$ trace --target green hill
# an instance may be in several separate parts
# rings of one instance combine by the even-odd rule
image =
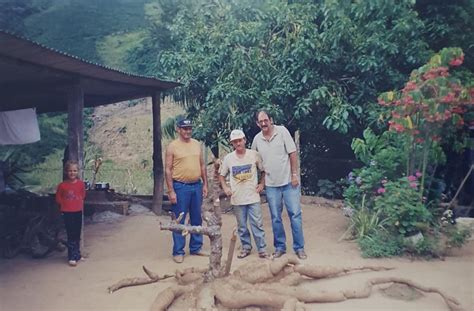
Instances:
[[[144,5],[150,0],[83,0],[79,1],[65,0],[0,0],[0,27],[25,36],[49,47],[55,48],[91,61],[96,62],[116,65],[120,65],[116,60],[102,59],[97,51],[97,46],[100,45],[102,54],[106,55],[110,54],[106,48],[110,41],[110,36],[137,32],[145,26],[145,16]],[[111,44],[110,49],[116,49],[117,45]],[[108,40],[102,42],[107,36]]]

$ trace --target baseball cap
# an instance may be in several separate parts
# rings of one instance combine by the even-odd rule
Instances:
[[[192,127],[193,126],[191,120],[184,118],[185,119],[178,120],[177,125],[180,128],[188,127]]]
[[[245,138],[245,135],[243,131],[238,129],[234,130],[233,130],[230,135],[230,141],[234,141],[233,140]]]

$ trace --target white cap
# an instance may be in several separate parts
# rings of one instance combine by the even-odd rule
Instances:
[[[230,135],[230,141],[236,140],[239,139],[245,138],[245,135],[243,131],[241,130],[235,129],[237,130],[233,130]]]

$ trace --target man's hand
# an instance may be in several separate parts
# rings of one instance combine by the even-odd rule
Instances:
[[[256,188],[257,193],[261,193],[263,191],[264,187],[264,185],[259,183]]]
[[[294,188],[298,186],[299,185],[299,181],[297,175],[293,174],[292,173],[291,179],[291,183]]]
[[[232,192],[230,188],[231,187],[226,186],[222,188],[224,189],[223,190],[225,194],[229,197],[233,196],[232,195]]]
[[[208,192],[207,185],[203,185],[202,193],[203,197],[203,198],[207,198],[208,194]]]
[[[176,204],[177,202],[177,197],[175,191],[169,191],[168,194],[169,202],[170,200],[171,204]]]

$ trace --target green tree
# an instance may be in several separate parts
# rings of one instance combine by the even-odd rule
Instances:
[[[430,48],[435,51],[438,51],[445,47],[453,46],[460,47],[466,55],[465,60],[464,67],[470,71],[474,71],[474,45],[471,43],[474,42],[474,19],[471,17],[474,16],[474,1],[470,0],[454,0],[450,1],[436,0],[416,0],[415,8],[425,25],[423,35]]]
[[[167,25],[173,45],[156,52],[161,71],[171,78],[183,83],[184,87],[175,93],[175,97],[185,104],[188,114],[199,124],[197,133],[210,147],[225,139],[231,128],[242,127],[251,133],[255,129],[252,114],[261,107],[273,112],[277,121],[285,123],[293,131],[297,129],[308,132],[316,132],[323,128],[347,133],[354,124],[367,122],[364,110],[370,107],[370,102],[375,102],[377,92],[399,86],[408,72],[427,58],[427,45],[418,37],[423,24],[417,17],[410,1],[402,1],[396,4],[380,1],[341,3],[334,1],[321,1],[317,3],[302,1],[289,4],[281,1],[205,1],[206,5],[180,6],[171,25]]]

